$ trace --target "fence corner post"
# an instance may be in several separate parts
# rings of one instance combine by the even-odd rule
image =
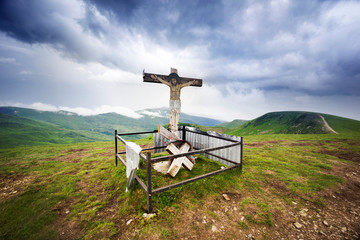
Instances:
[[[151,213],[152,211],[152,192],[151,175],[151,153],[149,152],[146,153],[147,178],[147,199],[148,209],[148,213]]]
[[[184,124],[182,127],[182,140],[185,141],[186,141],[186,127]]]

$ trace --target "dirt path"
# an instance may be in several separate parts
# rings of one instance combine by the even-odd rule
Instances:
[[[325,119],[322,115],[319,115],[319,116],[323,121],[325,127],[327,131],[330,131],[328,132],[338,134],[335,130],[331,128]]]

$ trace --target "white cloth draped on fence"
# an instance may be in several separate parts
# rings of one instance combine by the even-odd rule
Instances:
[[[135,176],[135,173],[136,169],[139,169],[139,162],[140,158],[139,153],[141,152],[142,148],[138,145],[136,143],[130,142],[126,142],[126,175],[128,179],[128,182],[126,190],[127,191],[129,186],[131,186]]]

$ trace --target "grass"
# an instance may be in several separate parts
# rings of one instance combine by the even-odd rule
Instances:
[[[82,130],[67,129],[54,124],[10,115],[2,114],[0,112],[0,149],[12,147],[42,145],[65,144],[75,144],[79,142],[102,141],[110,139],[112,138],[101,133]]]
[[[211,230],[213,224],[233,226],[226,230],[230,237],[239,226],[244,231],[257,226],[270,227],[278,223],[274,213],[283,211],[292,206],[292,201],[311,203],[314,208],[324,208],[328,203],[319,193],[344,182],[343,178],[332,170],[343,164],[354,164],[350,161],[325,153],[331,151],[359,153],[360,136],[347,134],[329,135],[264,135],[245,137],[243,173],[237,169],[173,189],[153,196],[153,205],[158,213],[156,218],[145,221],[141,216],[146,210],[146,197],[137,183],[126,194],[125,190],[126,182],[125,166],[114,167],[113,142],[84,143],[65,145],[22,147],[0,150],[0,178],[10,184],[6,186],[1,183],[1,190],[11,197],[0,200],[0,239],[54,239],[71,226],[77,238],[91,239],[106,238],[152,238],[173,239],[189,235],[199,238]],[[199,155],[192,172],[182,169],[175,179],[153,171],[153,189],[219,169],[222,165]],[[145,181],[145,164],[141,161],[137,175]],[[143,145],[152,143],[151,137],[136,142]],[[223,202],[222,193],[227,193],[231,199],[230,203]],[[12,187],[19,192],[11,195],[4,187]],[[207,216],[205,225],[192,223],[203,221],[203,216]],[[229,213],[236,207],[242,215]],[[19,186],[13,184],[19,182]]]

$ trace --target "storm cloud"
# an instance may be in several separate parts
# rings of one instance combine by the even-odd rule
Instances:
[[[42,102],[57,105],[61,105],[61,100],[53,101],[43,94],[38,95],[40,99],[30,97],[19,100],[13,98],[9,92],[18,91],[34,80],[37,88],[45,87],[50,92],[56,89],[61,94],[64,90],[63,83],[68,81],[68,88],[83,86],[86,91],[96,93],[95,89],[82,85],[86,82],[98,82],[102,85],[99,89],[111,88],[110,83],[122,83],[124,88],[138,88],[142,69],[167,74],[170,66],[179,68],[180,75],[204,78],[204,82],[210,93],[215,88],[223,99],[250,96],[274,99],[274,106],[264,105],[262,111],[282,110],[275,102],[287,99],[290,105],[283,109],[303,110],[326,111],[360,119],[360,113],[354,114],[339,111],[330,107],[324,110],[324,104],[319,103],[319,107],[300,105],[305,104],[304,99],[313,98],[315,102],[321,99],[341,101],[348,106],[349,97],[354,97],[352,102],[358,103],[360,95],[360,1],[290,1],[286,0],[258,1],[116,1],[109,0],[61,1],[44,1],[9,0],[0,2],[0,55],[1,83],[8,93],[1,100],[5,102],[25,101]],[[52,67],[51,62],[34,60],[35,57],[50,59],[57,67]],[[80,106],[87,105],[74,95],[74,100]],[[130,107],[142,108],[141,102]],[[103,98],[101,105],[110,104]],[[99,98],[106,94],[98,93]],[[43,69],[44,63],[48,70]],[[90,107],[97,107],[92,103]]]

